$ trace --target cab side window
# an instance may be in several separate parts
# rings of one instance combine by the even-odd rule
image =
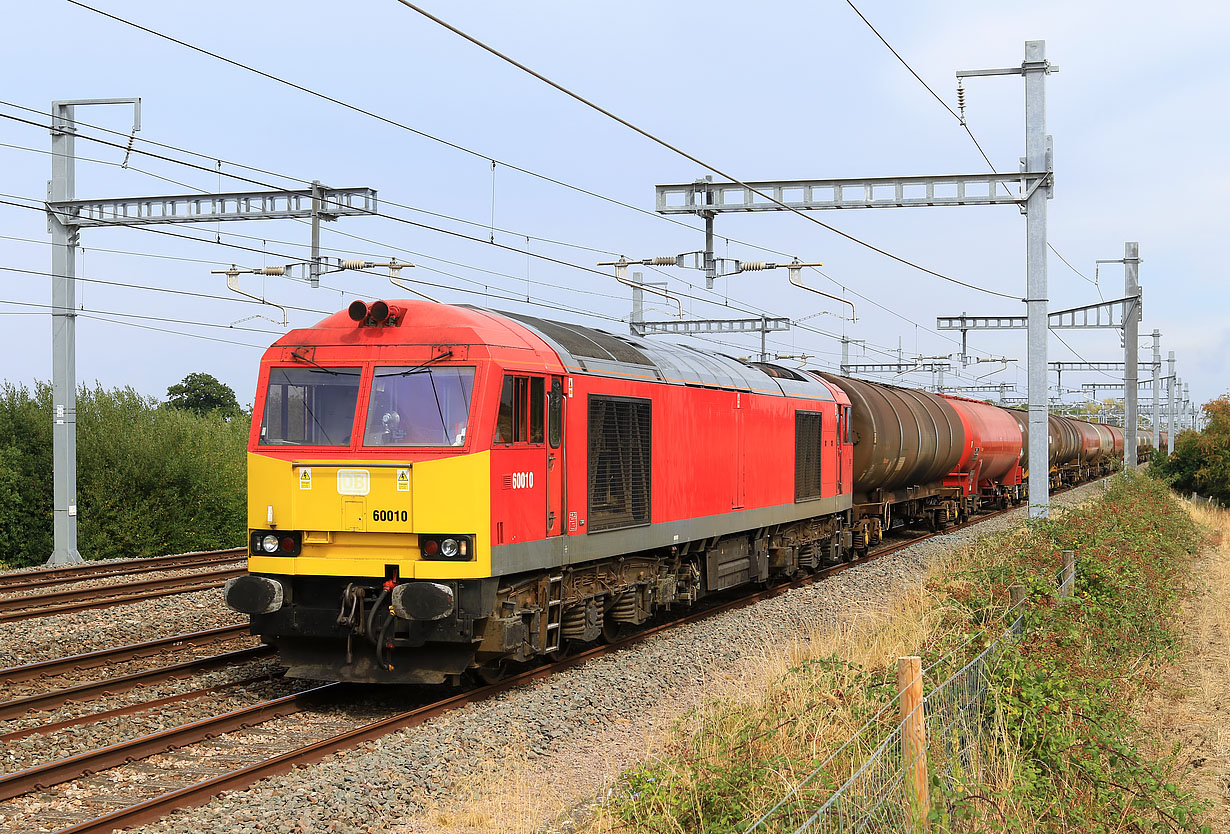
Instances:
[[[504,376],[495,439],[495,443],[522,443],[543,444],[545,433],[546,390],[544,378],[508,374]]]

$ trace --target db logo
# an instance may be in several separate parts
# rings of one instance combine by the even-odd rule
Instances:
[[[337,474],[337,490],[340,495],[368,495],[370,490],[370,474],[367,470],[357,469],[338,469]]]

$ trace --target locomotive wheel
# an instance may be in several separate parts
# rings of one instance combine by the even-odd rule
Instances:
[[[605,643],[612,643],[617,641],[622,636],[623,628],[623,624],[615,620],[611,616],[606,616],[603,620],[601,639]]]
[[[545,655],[549,660],[555,662],[571,656],[575,651],[576,643],[572,640],[564,639],[559,648],[553,651],[547,652]]]

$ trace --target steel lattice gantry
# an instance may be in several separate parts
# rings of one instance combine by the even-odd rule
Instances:
[[[1049,485],[1046,469],[1047,446],[1046,309],[1046,203],[1053,195],[1053,153],[1045,122],[1045,82],[1048,74],[1059,70],[1046,59],[1044,40],[1026,41],[1024,61],[1015,67],[957,71],[957,78],[1018,75],[1025,79],[1026,147],[1019,173],[786,180],[747,182],[712,182],[708,177],[689,183],[656,186],[656,204],[659,214],[696,214],[705,221],[704,267],[709,288],[718,274],[714,250],[713,218],[719,213],[794,210],[843,210],[854,209],[1000,205],[1017,206],[1026,216],[1027,308],[1030,409],[1030,516],[1047,515]]]

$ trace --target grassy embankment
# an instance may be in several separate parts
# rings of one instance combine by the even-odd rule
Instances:
[[[899,721],[895,707],[873,719],[895,694],[895,658],[920,654],[925,667],[939,660],[924,682],[928,691],[1002,633],[1010,583],[1024,583],[1030,591],[1028,632],[994,669],[983,722],[988,735],[979,772],[940,782],[939,740],[933,739],[931,831],[1111,832],[1212,830],[1203,823],[1209,792],[1192,781],[1192,758],[1155,730],[1156,719],[1137,707],[1164,695],[1183,657],[1191,612],[1198,608],[1224,639],[1227,631],[1225,599],[1226,559],[1220,559],[1220,584],[1202,586],[1195,571],[1209,567],[1191,555],[1209,543],[1183,503],[1149,479],[1117,477],[1098,499],[1025,529],[989,537],[957,552],[889,610],[856,617],[840,629],[817,632],[769,658],[752,674],[676,724],[654,759],[625,773],[620,788],[599,811],[591,830],[651,832],[740,831],[870,721],[859,742],[840,752],[801,796],[801,806],[815,808]],[[1061,549],[1077,550],[1076,601],[1060,605],[1053,594]],[[1219,682],[1196,694],[1193,709],[1224,692],[1230,677],[1223,658]],[[768,830],[793,830],[802,810],[777,820]]]

